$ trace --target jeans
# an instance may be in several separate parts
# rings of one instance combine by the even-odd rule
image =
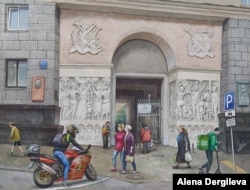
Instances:
[[[202,169],[206,168],[206,173],[208,173],[209,172],[212,165],[213,159],[213,150],[207,150],[206,152],[206,156],[208,161],[201,166]]]
[[[63,175],[64,181],[67,181],[69,169],[69,163],[65,155],[62,151],[57,151],[57,150],[53,152],[54,157],[60,160],[62,163],[64,167],[64,173],[63,171],[64,177]]]
[[[151,152],[150,141],[146,142],[143,142],[143,151],[144,153],[148,153]]]
[[[109,136],[107,135],[102,135],[103,139],[103,146],[104,150],[106,148],[108,148],[108,144]]]
[[[112,162],[113,168],[116,168],[116,158],[119,153],[120,153],[120,158],[122,165],[123,163],[123,156],[124,152],[122,151],[120,151],[114,150],[112,157]]]
[[[124,152],[123,157],[123,163],[122,161],[123,165],[123,170],[126,171],[127,162],[125,160],[127,154],[125,153],[127,152]],[[131,163],[134,171],[136,171],[136,169],[135,158],[134,161]]]

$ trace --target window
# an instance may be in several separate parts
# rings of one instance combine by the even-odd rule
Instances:
[[[26,87],[27,73],[27,61],[25,60],[8,60],[7,63],[7,87]]]
[[[244,6],[249,6],[250,4],[250,0],[241,0],[241,5]]]
[[[8,8],[8,30],[27,30],[28,28],[28,7],[26,6],[11,6],[9,7]]]

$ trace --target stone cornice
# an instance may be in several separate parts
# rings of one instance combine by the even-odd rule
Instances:
[[[250,19],[250,11],[249,7],[240,7],[228,6],[205,4],[199,4],[178,2],[160,1],[136,1],[136,2],[116,0],[97,0],[93,1],[85,0],[55,0],[55,1],[60,9],[78,10],[99,12],[106,13],[112,13],[143,16],[148,16],[168,18],[187,19],[195,20],[216,21],[222,21],[227,18],[244,19]]]
[[[192,72],[207,73],[219,73],[223,70],[222,69],[218,69],[202,68],[188,68],[178,67],[174,67],[170,69],[169,69],[167,73],[168,75],[172,74],[176,72]]]
[[[68,69],[73,69],[77,68],[80,69],[85,68],[83,69],[90,68],[96,68],[100,69],[101,67],[102,69],[111,68],[115,66],[112,64],[107,63],[105,64],[89,64],[83,63],[81,64],[60,64],[60,67],[63,69],[67,68]]]

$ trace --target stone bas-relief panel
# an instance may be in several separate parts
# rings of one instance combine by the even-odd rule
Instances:
[[[188,132],[188,134],[191,146],[193,144],[196,149],[197,147],[197,136],[200,134],[206,134],[211,131],[213,131],[215,127],[210,125],[184,125]],[[178,130],[179,126],[174,125],[170,125],[169,128],[169,143],[173,145],[177,144],[176,143],[176,138],[179,133],[178,134]]]
[[[219,85],[219,81],[197,80],[178,80],[170,83],[169,103],[170,117],[169,119],[173,121],[218,121],[219,96],[219,91],[218,89]]]
[[[80,125],[76,125],[79,131],[79,134],[77,136],[77,140],[80,142],[86,142],[90,143],[97,142],[101,142],[102,140],[102,131],[101,133],[102,126],[98,124],[78,124]]]
[[[101,77],[97,78],[85,77],[61,77],[60,80],[59,103],[61,110],[60,114],[61,120],[110,120],[110,78]]]
[[[214,35],[215,31],[210,32],[204,29],[201,29],[197,31],[193,34],[186,28],[183,30],[186,31],[191,37],[189,41],[188,39],[187,51],[188,49],[188,55],[192,57],[195,56],[195,57],[204,58],[207,56],[211,58],[214,58],[215,56],[212,50],[212,46],[211,39]]]
[[[73,25],[74,27],[71,34],[72,44],[73,47],[69,50],[69,53],[73,53],[77,52],[81,54],[89,53],[94,54],[96,54],[102,51],[101,45],[99,39],[95,36],[97,36],[97,34],[101,28],[100,28],[94,24],[89,25],[87,24],[79,24],[75,22]]]

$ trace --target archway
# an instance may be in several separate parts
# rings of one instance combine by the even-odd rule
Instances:
[[[137,114],[137,107],[138,101],[142,100],[151,99],[148,101],[160,100],[161,103],[163,79],[166,75],[167,67],[166,60],[163,53],[159,47],[153,43],[147,40],[135,39],[126,42],[119,47],[115,53],[113,58],[113,62],[115,66],[114,76],[115,84],[115,99],[116,123],[121,122],[130,123],[133,128],[133,132],[135,136],[137,141],[139,141],[138,132],[139,130]],[[161,128],[159,125],[158,129],[158,133],[160,133]]]

